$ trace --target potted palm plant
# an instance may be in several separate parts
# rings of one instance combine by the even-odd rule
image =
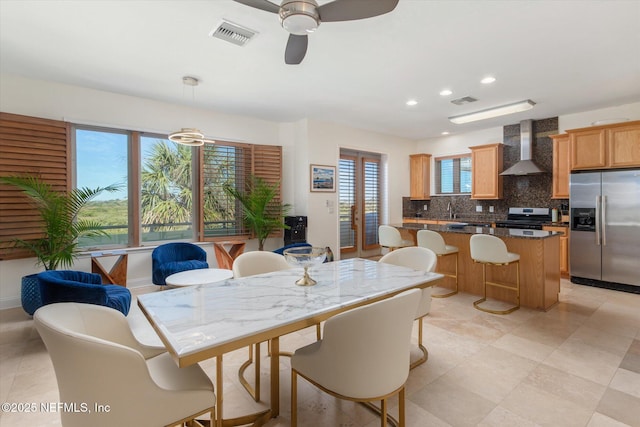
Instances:
[[[278,190],[279,184],[270,184],[263,179],[252,175],[250,178],[246,191],[240,191],[228,183],[224,185],[225,192],[232,196],[240,202],[244,213],[243,218],[245,226],[253,233],[258,240],[258,248],[260,251],[264,250],[264,243],[267,237],[276,230],[290,228],[283,222],[283,218],[291,208],[291,205],[282,203],[277,200]]]
[[[70,267],[77,255],[78,237],[94,237],[107,235],[98,222],[79,219],[78,214],[82,207],[104,191],[113,192],[118,190],[120,186],[114,185],[92,189],[86,188],[78,188],[67,191],[58,191],[50,184],[35,176],[6,176],[0,178],[0,183],[11,185],[21,190],[30,199],[42,222],[42,237],[28,240],[16,239],[13,242],[15,248],[25,249],[34,254],[37,259],[37,265],[41,265],[47,270],[54,270],[60,267]],[[31,314],[42,305],[38,283],[34,275],[24,276],[22,280],[22,305],[27,313]]]

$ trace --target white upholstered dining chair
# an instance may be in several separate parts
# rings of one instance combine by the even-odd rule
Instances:
[[[363,402],[381,401],[381,426],[387,426],[387,398],[399,394],[399,426],[405,427],[405,393],[404,388],[409,372],[409,359],[412,324],[421,296],[420,290],[415,289],[404,292],[393,297],[347,311],[330,318],[324,324],[324,336],[321,340],[296,350],[291,359],[291,427],[297,426],[297,377],[301,376],[322,390],[341,399]]]
[[[41,307],[34,313],[34,323],[47,348],[53,363],[59,390],[60,402],[93,405],[103,405],[102,409],[92,406],[71,411],[61,411],[61,422],[65,427],[160,426],[180,425],[208,413],[209,422],[214,423],[215,392],[211,381],[198,364],[179,368],[167,352],[156,355],[158,349],[142,345],[136,341],[124,316],[116,310],[98,305],[77,303],[58,303]]]
[[[239,255],[235,260],[232,267],[234,278],[239,278],[289,269],[293,267],[286,260],[284,256],[277,253],[265,251],[250,251]],[[239,380],[243,386],[252,396],[256,401],[260,401],[260,347],[261,343],[257,343],[249,347],[249,357],[241,366],[239,370]],[[245,379],[244,371],[254,363],[254,387]],[[319,332],[319,325],[317,325],[318,330]]]
[[[437,261],[437,257],[435,253],[429,249],[417,246],[398,249],[383,256],[378,262],[391,264],[429,272],[434,272]],[[428,351],[423,344],[423,318],[430,312],[431,304],[431,286],[421,290],[422,294],[415,318],[418,323],[418,346],[421,351],[423,356],[411,363],[411,369],[425,362],[428,358]]]
[[[392,251],[398,248],[409,246],[413,246],[414,242],[411,240],[406,240],[402,238],[400,231],[396,228],[392,226],[386,225],[380,225],[378,229],[378,236],[379,244],[383,247],[387,248]]]

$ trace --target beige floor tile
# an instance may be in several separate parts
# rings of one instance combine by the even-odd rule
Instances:
[[[488,347],[475,356],[468,359],[442,377],[450,383],[459,384],[464,388],[497,404],[501,402],[536,366],[536,362],[493,347]]]
[[[599,413],[595,412],[591,419],[586,427],[630,427],[629,425],[618,421],[607,416]]]
[[[617,421],[636,427],[640,427],[640,399],[637,398],[625,393],[609,388],[605,393],[601,401],[596,410],[597,412],[607,416]]]
[[[488,399],[466,389],[460,385],[448,380],[443,377],[429,384],[422,389],[408,396],[409,400],[444,421],[454,426],[462,427],[469,426],[475,426],[481,421],[494,409],[496,405]]]
[[[592,411],[595,409],[606,389],[606,386],[602,385],[568,373],[544,364],[540,364],[524,379],[523,383],[560,398],[565,399]]]
[[[640,399],[640,373],[633,372],[625,369],[618,369],[615,374],[609,386],[611,388],[615,390],[623,392]]]
[[[526,384],[521,384],[499,405],[517,415],[542,426],[546,426],[555,427],[559,426],[568,427],[584,427],[594,413],[570,401]]]
[[[590,326],[584,325],[576,330],[568,339],[570,341],[575,341],[593,346],[617,355],[624,356],[630,347],[634,339],[627,336],[614,334]]]
[[[529,427],[537,427],[539,425],[518,415],[499,406],[498,406],[477,425],[481,427],[504,427],[508,426]]]
[[[547,358],[556,348],[532,340],[511,334],[506,334],[491,344],[492,346],[535,361],[540,362]]]
[[[622,360],[622,356],[615,355],[599,348],[576,341],[567,340],[544,361],[545,364],[569,373],[592,381],[604,385],[608,385]]]

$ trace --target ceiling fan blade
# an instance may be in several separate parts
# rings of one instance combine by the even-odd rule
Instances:
[[[267,0],[233,0],[242,4],[262,10],[274,13],[279,13],[280,6],[273,3]]]
[[[300,64],[304,58],[307,50],[308,42],[308,35],[298,35],[290,34],[287,44],[285,52],[285,64],[295,65]]]
[[[363,19],[373,17],[391,12],[397,5],[400,0],[336,0],[330,3],[327,3],[318,7],[321,22],[328,22],[345,21]]]

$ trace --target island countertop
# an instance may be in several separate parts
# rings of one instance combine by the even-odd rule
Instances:
[[[397,228],[409,230],[427,230],[439,232],[467,234],[486,234],[493,235],[497,237],[523,238],[528,239],[543,239],[563,234],[555,231],[520,229],[498,228],[471,226],[464,223],[436,224],[408,223],[391,225]]]

